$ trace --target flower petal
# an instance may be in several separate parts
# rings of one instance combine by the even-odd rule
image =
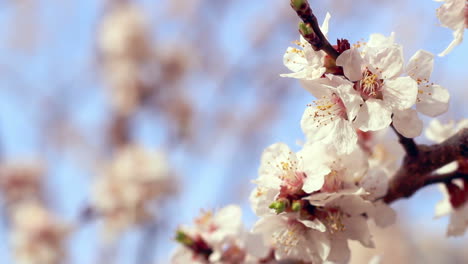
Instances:
[[[358,49],[354,48],[345,51],[337,58],[336,63],[337,66],[342,66],[344,71],[345,76],[352,82],[360,80],[362,77],[362,71],[361,67],[363,62],[361,55]]]
[[[377,48],[369,49],[366,54],[366,57],[372,67],[379,70],[380,75],[382,79],[391,79],[396,77],[400,75],[403,70],[404,60],[402,47],[396,44],[386,48],[382,48],[378,47]]]
[[[412,109],[405,110],[398,110],[394,111],[393,120],[393,124],[396,130],[405,137],[409,138],[413,138],[419,136],[422,132],[423,126],[423,122],[418,116],[416,110]]]
[[[391,106],[393,110],[394,108],[402,110],[407,109],[413,106],[416,102],[418,91],[418,86],[415,80],[410,77],[400,77],[393,80],[389,80],[385,81],[382,93],[383,93],[383,99],[387,105]]]
[[[406,68],[407,74],[415,80],[419,81],[428,81],[431,75],[433,70],[434,58],[433,54],[424,50],[418,50],[410,59]]]
[[[368,131],[373,131],[380,130],[389,126],[391,122],[391,116],[392,112],[390,110],[388,106],[386,106],[382,100],[375,99],[371,98],[366,101],[361,108],[357,116],[355,121],[355,125],[361,130],[365,132]]]
[[[430,85],[421,87],[419,87],[418,101],[416,104],[416,109],[420,112],[428,116],[433,117],[437,116],[444,113],[448,110],[450,95],[447,89],[439,85]]]

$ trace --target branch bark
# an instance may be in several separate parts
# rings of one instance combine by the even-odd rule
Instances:
[[[411,196],[418,190],[428,185],[440,182],[445,182],[453,178],[465,177],[466,175],[459,173],[456,175],[440,175],[436,176],[432,174],[433,171],[453,161],[460,159],[464,159],[468,158],[468,128],[465,128],[452,137],[441,143],[429,146],[425,145],[416,145],[419,151],[418,155],[414,156],[406,154],[401,167],[390,181],[388,191],[385,197],[383,198],[386,203],[391,203],[402,198],[407,198]]]

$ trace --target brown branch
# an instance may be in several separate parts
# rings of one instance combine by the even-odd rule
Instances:
[[[391,203],[402,198],[407,198],[411,196],[418,190],[423,187],[441,180],[443,178],[433,178],[432,172],[437,169],[453,161],[460,159],[464,159],[468,158],[468,128],[465,128],[450,138],[441,143],[430,146],[422,145],[417,145],[419,152],[417,156],[406,155],[400,168],[389,183],[389,188],[385,197],[383,198],[386,203]]]
[[[443,174],[436,174],[428,176],[425,181],[424,186],[428,186],[433,184],[442,183],[448,183],[455,179],[467,179],[468,181],[468,174],[463,172],[455,171],[455,172]]]
[[[312,48],[316,51],[322,50],[326,53],[331,57],[336,60],[339,55],[338,51],[332,46],[324,35],[319,26],[318,21],[311,8],[307,0],[291,0],[290,4],[293,9],[301,19],[304,23],[300,25],[299,31],[304,38],[311,44]]]
[[[399,139],[400,144],[401,144],[405,151],[408,156],[417,156],[419,152],[418,146],[412,138],[409,138],[405,137],[397,131],[392,122],[391,127],[398,137]]]

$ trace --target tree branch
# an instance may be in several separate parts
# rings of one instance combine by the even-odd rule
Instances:
[[[385,197],[383,198],[386,203],[391,203],[402,198],[407,198],[413,195],[416,191],[425,186],[435,183],[450,179],[450,177],[463,177],[460,175],[455,176],[453,175],[435,176],[431,173],[435,170],[453,161],[460,159],[464,159],[468,158],[468,127],[460,131],[455,135],[441,143],[429,146],[423,145],[417,145],[419,152],[417,156],[406,155],[400,168],[389,183],[389,188]]]
[[[331,57],[336,60],[339,55],[338,51],[332,46],[324,35],[319,26],[318,21],[311,8],[307,0],[291,0],[290,4],[293,9],[301,19],[304,23],[300,25],[299,31],[304,38],[311,44],[312,48],[316,51],[322,50],[326,53]]]
[[[427,177],[424,186],[428,186],[433,184],[442,183],[446,183],[450,182],[455,179],[467,179],[468,181],[468,174],[463,172],[455,171],[455,172],[444,174],[434,174]]]

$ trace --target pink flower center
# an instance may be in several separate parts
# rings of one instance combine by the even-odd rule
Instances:
[[[280,193],[279,197],[288,197],[300,195],[303,193],[302,188],[306,177],[307,177],[305,173],[303,172],[296,171],[293,175],[292,173],[286,177],[283,178],[283,182],[280,189]]]
[[[325,177],[325,181],[323,186],[321,190],[324,192],[330,192],[328,193],[335,192],[342,189],[343,187],[343,181],[341,175],[337,171],[333,170]]]
[[[361,93],[361,95],[364,99],[373,98],[381,98],[382,96],[381,92],[382,90],[383,84],[383,80],[379,78],[380,77],[376,74],[372,72],[367,68],[363,71],[363,75],[362,79],[355,84],[355,89]]]

